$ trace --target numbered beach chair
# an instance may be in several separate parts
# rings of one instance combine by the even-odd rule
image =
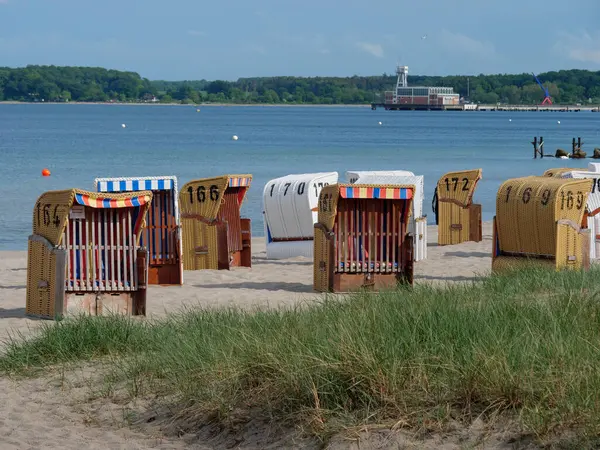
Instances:
[[[427,256],[427,217],[423,213],[424,185],[424,176],[415,176],[412,172],[399,170],[397,171],[350,171],[346,172],[346,179],[349,183],[356,184],[375,184],[398,185],[415,185],[414,197],[412,203],[412,210],[410,215],[408,231],[413,238],[413,258],[415,262],[425,259]]]
[[[534,263],[558,269],[577,269],[589,267],[590,230],[586,229],[584,219],[587,200],[591,192],[593,182],[589,179],[572,179],[538,176],[531,176],[507,180],[499,188],[496,200],[496,215],[493,221],[493,238],[492,271],[499,272],[511,267],[519,267],[525,263]]]
[[[166,176],[162,177],[124,178],[95,178],[95,188],[97,192],[109,192],[114,193],[137,192],[143,190],[149,190],[153,192],[153,199],[148,211],[146,228],[141,237],[140,245],[148,250],[149,261],[148,278],[148,284],[157,285],[183,285],[183,263],[181,255],[182,250],[178,201],[177,177],[173,176]]]
[[[548,177],[560,177],[561,173],[568,172],[574,170],[571,168],[553,168],[551,169],[547,169],[543,174],[543,176]]]
[[[589,246],[590,262],[597,262],[600,258],[600,163],[589,163],[587,169],[584,168],[575,170],[571,169],[565,170],[555,175],[555,177],[567,179],[591,179],[593,183],[591,192],[587,198],[584,219],[585,228],[589,229],[589,234],[590,242]]]
[[[438,245],[450,245],[470,241],[481,242],[482,236],[481,204],[472,204],[472,198],[478,182],[482,176],[482,169],[446,173],[440,178],[436,186],[432,205],[438,227]]]
[[[408,223],[415,186],[335,184],[323,187],[319,198],[318,221],[314,227],[314,289],[321,292],[345,292],[363,288],[377,290],[403,283],[413,284],[413,239],[408,233]]]
[[[336,184],[338,180],[338,172],[327,172],[323,173],[293,174],[271,180],[265,185],[263,192],[263,213],[265,230],[267,259],[281,259],[302,256],[309,258],[313,258],[314,236],[314,225],[317,221],[317,205],[320,192],[323,187],[332,184]]]
[[[218,177],[195,180],[185,184],[179,194],[183,241],[183,261],[185,270],[222,269],[229,269],[236,266],[251,267],[251,220],[246,218],[241,218],[240,210],[252,180],[252,175],[224,175]]]
[[[148,258],[147,251],[138,245],[145,226],[145,217],[152,198],[152,192],[146,191],[125,194],[97,193],[76,189],[60,191],[52,191],[42,194],[35,205],[33,217],[33,234],[29,237],[28,248],[26,315],[52,319],[75,314],[103,315],[113,313],[131,315],[145,315]]]

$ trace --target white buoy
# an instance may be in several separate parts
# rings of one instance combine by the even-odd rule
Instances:
[[[121,126],[123,127],[121,128],[126,128],[126,124],[123,123]]]
[[[512,122],[512,119],[509,119],[509,122]]]
[[[557,124],[560,124],[562,122],[558,121],[557,120]]]
[[[238,136],[237,135],[233,135],[232,138],[232,140],[236,141],[237,139],[238,141]]]
[[[200,112],[200,109],[196,109],[197,112]]]
[[[382,125],[382,122],[380,121],[377,123],[380,125]]]

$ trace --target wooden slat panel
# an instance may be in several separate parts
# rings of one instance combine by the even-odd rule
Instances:
[[[404,238],[408,231],[408,225],[406,220],[410,212],[408,201],[400,200],[343,199],[337,203],[337,214],[333,229],[336,249],[335,258],[335,272],[354,273],[381,273],[402,272],[407,263],[404,246]]]
[[[163,237],[162,208],[163,204],[162,199],[162,194],[157,195],[157,201],[153,208],[155,221],[154,222],[153,238],[154,252],[154,261],[158,264],[164,264],[163,243]]]
[[[77,252],[79,264],[78,283],[78,290],[85,290],[85,283],[83,273],[84,269],[83,268],[83,253],[82,246],[83,238],[82,227],[82,223],[78,218],[75,222],[77,226],[77,231],[78,231],[76,244],[76,248]]]
[[[128,273],[128,265],[130,249],[127,237],[130,233],[127,231],[127,227],[126,216],[127,210],[119,210],[120,222],[122,229],[122,239],[123,253],[122,251],[123,265],[122,278],[124,289],[129,289],[132,287],[128,285],[129,278]]]
[[[391,260],[390,262],[391,246],[390,248],[391,242],[391,209],[389,203],[385,202],[384,204],[386,233],[385,231],[386,238],[385,241],[386,248],[385,249],[386,258],[385,256],[385,263],[386,265],[385,270],[386,272],[390,271],[390,266]]]
[[[127,213],[127,221],[128,225],[127,230],[129,238],[129,244],[130,248],[129,255],[129,278],[131,281],[131,289],[136,291],[138,287],[134,273],[136,272],[135,267],[135,263],[137,252],[135,237],[133,231],[132,214],[132,210],[128,208]]]
[[[104,286],[105,290],[110,290],[109,277],[110,264],[109,259],[109,249],[108,226],[108,214],[106,210],[102,210],[103,232],[104,230],[103,239],[103,247],[104,249],[103,256]]]
[[[242,250],[242,239],[240,219],[240,206],[238,200],[240,188],[230,188],[225,189],[222,199],[222,203],[217,215],[218,218],[227,222],[228,226],[227,236],[228,246],[228,250],[230,253]]]
[[[391,270],[393,273],[396,269],[395,268],[395,264],[397,261],[397,248],[396,244],[397,240],[396,232],[397,226],[397,210],[396,205],[393,203],[390,205],[392,213],[391,212],[392,218],[392,226],[390,231],[391,233],[391,254],[392,258],[391,265],[392,263]]]
[[[362,218],[363,237],[362,242],[362,257],[363,272],[370,272],[370,265],[371,257],[369,237],[370,232],[369,209],[369,203],[361,199],[360,201],[361,205],[360,209]]]
[[[114,209],[107,209],[108,217],[108,224],[110,231],[110,264],[111,268],[110,289],[113,290],[118,290],[118,285],[116,284],[115,269],[115,241],[114,218]]]
[[[117,289],[119,290],[123,290],[122,277],[121,263],[122,257],[122,245],[120,225],[119,214],[120,210],[116,209],[114,212],[115,219],[116,237],[115,246],[116,244],[116,259],[117,271],[116,275]]]

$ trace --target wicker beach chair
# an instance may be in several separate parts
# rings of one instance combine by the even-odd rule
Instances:
[[[145,315],[146,302],[147,267],[148,261],[147,251],[140,248],[139,242],[145,226],[145,217],[152,198],[152,192],[146,191],[124,194],[98,193],[75,189],[60,191],[52,191],[41,194],[35,206],[33,216],[33,234],[29,237],[28,248],[26,315],[53,319],[80,313],[102,315],[113,313],[132,315]]]
[[[585,213],[587,201],[592,189],[592,179],[572,179],[538,176],[530,176],[507,180],[499,188],[496,200],[496,215],[493,222],[493,239],[492,270],[496,272],[525,263],[532,263],[544,265],[558,269],[577,269],[589,267],[589,258],[590,230],[585,228]]]
[[[218,177],[201,179],[188,182],[183,186],[179,195],[181,214],[183,245],[183,261],[185,270],[222,269],[229,269],[236,266],[251,267],[251,219],[241,218],[240,210],[252,180],[252,175],[224,175]]]
[[[589,235],[590,241],[590,262],[597,262],[600,258],[600,163],[589,163],[587,169],[583,168],[574,170],[570,169],[562,171],[555,176],[560,178],[573,179],[591,179],[593,183],[591,192],[587,198],[584,219],[584,224],[590,231]]]
[[[413,239],[408,233],[408,223],[415,190],[415,185],[368,185],[336,184],[324,187],[319,198],[318,221],[315,225],[314,256],[314,289],[321,292],[344,292],[364,288],[376,290],[402,283],[413,284]]]
[[[183,269],[180,219],[179,214],[177,180],[176,176],[161,176],[163,177],[117,178],[95,178],[95,191],[100,192],[120,193],[131,192],[137,192],[141,190],[149,190],[153,192],[153,199],[148,211],[146,228],[141,237],[140,245],[148,250],[149,261],[148,278],[148,284],[157,285],[183,285]]]
[[[399,170],[397,171],[350,171],[346,172],[346,180],[353,184],[375,184],[398,185],[414,185],[415,188],[409,222],[408,231],[413,238],[413,259],[415,262],[423,260],[427,257],[427,217],[423,213],[424,185],[424,179],[423,175],[415,176],[412,172]]]
[[[480,242],[482,238],[481,205],[472,203],[472,198],[478,182],[482,176],[482,169],[446,173],[438,181],[434,196],[433,207],[438,227],[438,245],[451,245],[469,241]]]

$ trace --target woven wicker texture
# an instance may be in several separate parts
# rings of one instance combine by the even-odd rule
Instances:
[[[223,202],[224,191],[229,187],[229,179],[244,178],[253,179],[251,174],[236,174],[195,180],[189,182],[183,185],[179,194],[179,203],[181,214],[183,261],[184,270],[218,269],[218,256],[217,229],[212,223],[216,220]],[[249,186],[242,186],[241,197],[239,201],[240,207],[247,194]]]
[[[334,184],[323,187],[320,193],[318,203],[318,215],[317,224],[315,227],[313,261],[314,260],[313,268],[314,274],[314,289],[321,292],[329,292],[331,285],[331,278],[334,270],[331,252],[332,245],[329,236],[332,232],[335,223],[337,212],[337,206],[339,199],[340,188],[341,184]],[[319,229],[319,223],[323,228]],[[343,186],[350,186],[349,184]]]
[[[568,172],[574,170],[571,168],[550,168],[552,169],[547,169],[543,174],[542,176],[547,177],[560,177],[562,173]],[[581,169],[584,170],[586,169]]]
[[[468,208],[471,204],[473,195],[478,182],[482,176],[482,169],[476,169],[463,171],[446,173],[439,180],[437,184],[439,228],[438,229],[438,245],[451,245],[469,241],[471,232],[470,227],[470,212]]]
[[[28,265],[27,278],[26,301],[26,314],[36,316],[48,318],[54,318],[57,311],[55,311],[56,297],[56,256],[53,248],[43,242],[30,239],[28,243]]]
[[[322,224],[327,230],[331,231],[334,225],[337,212],[337,205],[339,197],[340,186],[350,186],[350,185],[334,184],[323,187],[319,196],[318,211],[318,223]]]
[[[48,240],[54,245],[59,245],[62,236],[68,220],[70,210],[73,205],[76,194],[81,194],[93,200],[101,199],[118,200],[123,200],[143,196],[148,198],[142,209],[144,219],[153,195],[151,191],[140,191],[133,193],[100,193],[77,189],[71,189],[60,191],[49,191],[42,194],[38,199],[35,205],[33,213],[33,234],[41,236]]]
[[[317,225],[314,229],[314,248],[313,257],[314,259],[313,270],[314,290],[321,292],[328,292],[331,290],[332,282],[331,277],[333,273],[332,247],[333,247],[332,241],[325,230]]]
[[[512,256],[545,257],[557,261],[557,268],[565,259],[581,261],[581,243],[574,242],[581,239],[580,228],[584,217],[587,198],[591,191],[592,181],[539,176],[533,176],[508,180],[501,185],[498,191],[496,203],[496,224],[498,240],[498,249],[500,254],[507,253]],[[557,226],[559,221],[569,224]],[[566,229],[571,229],[573,233]]]

